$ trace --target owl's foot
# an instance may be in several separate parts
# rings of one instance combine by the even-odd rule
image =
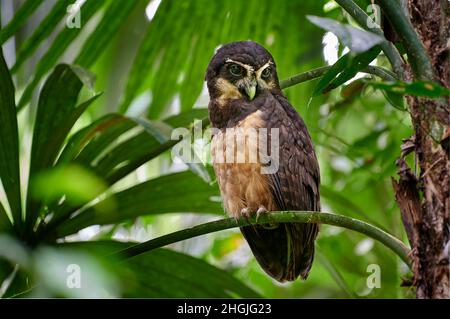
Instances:
[[[240,212],[241,216],[242,216],[246,219],[249,220],[251,218],[252,212],[250,208],[248,207],[246,207],[240,210],[242,211]]]
[[[242,208],[240,213],[245,219],[250,220],[252,216],[255,212],[254,210],[248,207]],[[256,211],[256,222],[258,222],[259,217],[263,214],[268,212],[267,208],[265,206],[261,205]]]
[[[257,211],[256,214],[257,218],[256,216],[256,222],[258,222],[258,220],[261,215],[262,214],[267,213],[268,210],[263,206],[260,206]]]
[[[266,229],[270,230],[275,229],[279,227],[279,225],[278,223],[270,222],[267,224],[262,224],[261,226],[265,229]],[[265,214],[269,212],[264,206],[260,206],[257,211],[256,213],[257,215],[256,220],[258,223],[259,217],[263,214]]]

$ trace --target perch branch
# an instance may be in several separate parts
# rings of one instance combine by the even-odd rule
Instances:
[[[115,254],[125,258],[129,258],[170,244],[188,239],[210,233],[232,228],[240,227],[258,224],[277,223],[318,223],[332,225],[353,230],[366,235],[380,242],[397,254],[409,267],[410,265],[409,250],[403,242],[384,231],[374,226],[359,220],[345,216],[330,213],[303,211],[283,211],[281,212],[270,212],[270,214],[262,214],[257,221],[254,217],[248,220],[244,218],[239,219],[229,218],[206,223],[165,235],[124,249]]]

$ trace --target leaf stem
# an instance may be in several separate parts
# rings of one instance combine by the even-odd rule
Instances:
[[[325,67],[320,67],[312,70],[301,73],[288,78],[281,81],[280,84],[281,89],[284,89],[294,85],[314,79],[320,77],[327,72],[330,68],[330,66],[323,66]]]
[[[330,66],[324,66],[308,71],[298,74],[283,80],[280,83],[280,87],[283,89],[293,86],[297,84],[309,81],[322,76],[324,74],[332,67]],[[370,74],[375,75],[385,80],[390,81],[395,81],[396,79],[395,75],[388,70],[381,67],[375,66],[369,66],[360,71],[361,72]]]
[[[387,69],[380,67],[368,65],[365,69],[360,72],[363,72],[368,73],[379,77],[387,81],[397,81],[398,79],[395,74],[391,71]]]
[[[418,35],[409,20],[404,13],[402,8],[398,0],[380,0],[379,3],[390,22],[402,40],[410,62],[415,78],[419,80],[433,80],[433,67]]]
[[[359,7],[356,3],[351,0],[336,0],[337,3],[354,18],[359,25],[365,29],[376,34],[384,37],[384,33],[380,26],[379,26],[368,16],[366,12]],[[396,74],[400,79],[404,79],[405,70],[403,60],[400,54],[394,45],[387,40],[380,44],[383,51],[391,64],[393,69]],[[388,0],[392,2],[397,2],[394,0]],[[370,24],[368,23],[370,20]]]
[[[397,254],[409,267],[410,265],[409,250],[403,242],[384,231],[374,226],[359,220],[345,216],[330,213],[306,211],[280,211],[261,215],[257,220],[253,217],[249,219],[241,218],[239,219],[229,218],[202,224],[193,227],[168,234],[124,249],[115,254],[125,258],[129,258],[170,244],[188,239],[210,233],[232,228],[240,227],[259,224],[276,223],[319,223],[337,226],[353,230],[366,235],[380,242]]]

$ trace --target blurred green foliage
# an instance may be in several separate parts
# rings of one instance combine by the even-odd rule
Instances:
[[[408,275],[407,267],[392,252],[362,235],[323,224],[317,244],[318,255],[308,280],[281,285],[269,278],[258,266],[241,235],[235,230],[195,238],[141,255],[124,262],[106,257],[130,244],[194,225],[222,215],[217,184],[205,182],[209,173],[202,165],[188,166],[171,157],[170,151],[176,141],[169,140],[164,128],[191,127],[194,119],[206,119],[207,96],[204,87],[204,72],[215,49],[225,42],[251,39],[263,45],[274,55],[280,80],[325,65],[324,54],[358,59],[341,44],[323,43],[325,32],[308,21],[306,15],[326,17],[355,26],[355,22],[332,1],[302,0],[263,1],[203,0],[129,0],[87,0],[81,8],[80,28],[68,28],[66,7],[71,1],[2,1],[2,26],[0,38],[7,64],[0,62],[1,110],[0,176],[7,196],[0,193],[0,281],[4,282],[0,296],[131,297],[217,297],[344,298],[354,297],[391,298],[412,297],[412,290],[400,287],[401,278]],[[344,78],[335,78],[335,89],[312,97],[320,79],[286,88],[285,93],[304,119],[315,143],[321,169],[323,210],[358,218],[383,228],[398,238],[405,239],[399,211],[395,203],[391,183],[402,140],[413,133],[408,114],[398,105],[403,103],[392,87],[373,83],[373,76],[367,75],[361,80],[358,71],[370,63],[389,68],[386,58],[378,52],[360,57]],[[73,291],[65,286],[68,264],[78,264],[86,275],[82,290]],[[381,287],[370,289],[366,283],[369,264],[378,264],[381,270]],[[16,106],[22,110],[18,113],[19,140],[15,126]],[[355,1],[365,10],[371,1]],[[21,209],[22,195],[26,195],[26,209]],[[15,99],[12,95],[11,76],[14,81]],[[149,121],[135,121],[144,115]],[[344,64],[338,73],[350,65]]]

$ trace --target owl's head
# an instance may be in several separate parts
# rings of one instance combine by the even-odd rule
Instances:
[[[274,60],[270,53],[263,47],[257,43],[250,41],[243,41],[226,44],[219,48],[209,64],[206,75],[206,79],[209,92],[211,99],[245,99],[249,101],[253,100],[258,94],[265,91],[280,92],[279,84]]]

